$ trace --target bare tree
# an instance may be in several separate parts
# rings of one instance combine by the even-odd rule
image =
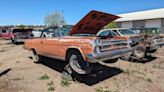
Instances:
[[[50,14],[46,16],[45,15],[44,21],[46,25],[51,26],[62,26],[67,24],[65,20],[62,12],[60,12],[56,11],[56,12]]]

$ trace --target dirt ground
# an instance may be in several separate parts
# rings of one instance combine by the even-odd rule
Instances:
[[[63,61],[47,58],[40,63],[41,64],[36,64],[32,61],[30,52],[23,49],[23,45],[22,44],[18,45],[13,45],[7,40],[0,40],[0,92],[50,92],[48,91],[55,92],[164,92],[164,52],[163,54],[164,48],[161,48],[157,53],[159,57],[155,58],[155,57],[143,62],[134,62],[119,60],[118,62],[105,64],[106,63],[97,64],[94,66],[95,68],[93,72],[89,75],[83,76],[83,82],[71,81],[63,80],[61,77],[61,73],[63,69],[65,64]]]

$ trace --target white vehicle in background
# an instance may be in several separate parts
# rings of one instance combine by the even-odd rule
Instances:
[[[33,30],[32,33],[34,38],[39,38],[41,35],[42,31],[40,30],[36,31],[38,30]]]

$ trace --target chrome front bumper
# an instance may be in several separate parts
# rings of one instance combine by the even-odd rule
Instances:
[[[160,38],[162,39],[155,39],[151,45],[150,46],[150,50],[149,48],[150,51],[153,50],[157,49],[163,46],[164,46],[164,38]]]
[[[121,57],[126,56],[130,56],[132,52],[132,48],[128,47],[130,48],[122,49],[114,50],[110,51],[97,53],[93,54],[88,54],[87,57],[86,56],[88,62],[93,63],[99,62],[102,61],[111,60],[112,59]]]

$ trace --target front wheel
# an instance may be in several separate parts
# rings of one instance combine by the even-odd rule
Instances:
[[[140,45],[139,45],[135,47],[134,48],[132,52],[133,56],[138,57],[136,58],[140,58],[140,59],[145,57],[145,53],[146,49],[144,46]]]
[[[67,59],[68,65],[66,66],[70,66],[70,67],[72,71],[77,73],[78,74],[87,74],[91,72],[92,70],[92,65],[88,62],[84,61],[84,60],[80,52],[76,51],[71,51],[71,52],[67,54]]]

